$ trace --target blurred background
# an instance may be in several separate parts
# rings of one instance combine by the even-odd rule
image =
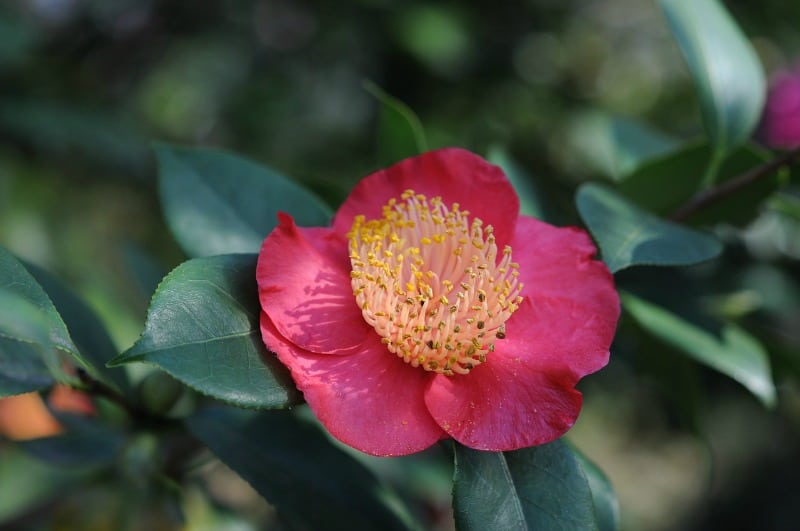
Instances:
[[[646,124],[655,137],[687,139],[702,133],[700,115],[686,67],[655,2],[636,0],[531,0],[511,3],[368,0],[344,2],[281,0],[5,0],[0,6],[0,246],[59,275],[98,312],[121,350],[131,345],[141,331],[150,294],[161,276],[185,259],[167,231],[159,206],[151,141],[219,147],[251,157],[307,185],[335,208],[358,178],[378,168],[375,131],[381,104],[363,87],[368,79],[411,107],[421,119],[431,148],[457,144],[483,154],[494,145],[506,148],[544,191],[558,223],[577,223],[570,197],[578,181],[602,178],[606,162],[599,137],[606,115]],[[737,288],[744,298],[721,301],[736,306],[777,339],[767,346],[782,360],[776,369],[780,406],[769,412],[738,385],[661,351],[642,361],[637,344],[617,345],[610,367],[585,383],[586,408],[570,438],[608,473],[619,495],[624,529],[790,529],[797,525],[800,491],[795,476],[800,467],[800,393],[797,379],[780,366],[798,364],[800,312],[800,231],[788,231],[765,213],[743,233],[730,260],[751,263]],[[724,2],[755,46],[768,74],[793,66],[800,58],[800,3],[769,0],[756,3],[741,0]],[[420,491],[430,498],[443,528],[448,527],[449,479],[444,475],[419,473]],[[670,390],[658,377],[667,368],[701,384]],[[239,503],[260,504],[242,483]],[[688,416],[676,394],[693,403]]]

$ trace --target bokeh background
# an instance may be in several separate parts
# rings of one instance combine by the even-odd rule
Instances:
[[[335,207],[356,180],[378,167],[375,132],[381,104],[363,87],[370,80],[411,107],[421,119],[431,148],[456,144],[484,154],[491,146],[504,146],[546,192],[555,218],[564,223],[577,223],[570,198],[577,182],[602,178],[607,162],[600,137],[606,115],[647,124],[655,134],[684,139],[701,134],[700,114],[682,57],[654,0],[555,0],[444,2],[373,0],[330,2],[283,0],[5,0],[0,6],[0,244],[57,274],[92,305],[109,327],[120,350],[132,345],[141,330],[150,294],[161,276],[184,259],[168,232],[159,209],[152,141],[220,147],[249,156],[305,184]],[[722,377],[691,368],[692,392],[666,388],[658,374],[686,369],[686,361],[658,352],[644,360],[634,346],[618,345],[610,367],[583,385],[588,402],[570,439],[607,472],[618,492],[624,530],[733,529],[792,529],[799,521],[800,491],[795,476],[800,467],[800,392],[796,378],[779,376],[780,406],[767,412],[746,391]],[[800,231],[780,226],[766,212],[747,229],[736,255],[754,262],[740,299],[725,299],[778,337],[773,347],[787,364],[800,363],[800,337]],[[755,46],[768,74],[800,62],[800,3],[777,0],[724,2]],[[448,528],[449,478],[419,470],[419,492],[431,498],[431,521]],[[245,485],[223,476],[217,493],[247,514],[268,511]],[[690,415],[680,400],[692,402]]]

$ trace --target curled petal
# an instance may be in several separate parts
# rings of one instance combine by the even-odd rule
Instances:
[[[388,168],[376,172],[362,179],[354,188],[333,219],[333,228],[342,235],[349,231],[355,216],[362,214],[368,219],[379,219],[382,214],[382,208],[390,198],[399,198],[403,191],[410,189],[430,197],[441,196],[447,205],[458,202],[462,209],[470,211],[471,215],[479,218],[487,225],[492,225],[499,245],[504,245],[510,240],[519,211],[519,201],[513,187],[500,169],[474,154],[460,148],[444,148],[404,160]]]
[[[373,455],[392,456],[411,454],[427,448],[446,435],[433,420],[424,403],[423,396],[429,381],[429,373],[409,366],[389,353],[376,335],[372,343],[366,342],[361,351],[341,356],[327,356],[311,353],[284,339],[266,314],[262,312],[261,325],[263,339],[277,354],[281,362],[289,368],[297,386],[302,392],[312,411],[333,436],[354,448]]]
[[[350,267],[345,240],[331,229],[297,227],[290,216],[281,213],[279,224],[263,243],[257,264],[257,277],[260,302],[283,337],[301,348],[315,353],[338,354],[358,349],[368,335],[374,335],[374,331],[365,322],[352,294],[349,273]]]

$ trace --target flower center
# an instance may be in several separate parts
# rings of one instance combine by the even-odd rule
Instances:
[[[505,246],[500,260],[491,225],[484,227],[481,219],[473,218],[456,203],[447,208],[439,197],[429,199],[408,189],[399,200],[393,198],[383,207],[382,218],[371,220],[356,216],[348,236],[351,264],[351,282],[354,295],[365,319],[381,337],[388,350],[413,366],[447,375],[464,374],[486,360],[486,355],[494,350],[494,340],[505,338],[505,323],[522,301],[520,294],[523,285],[518,279],[518,264],[511,261],[511,247]]]

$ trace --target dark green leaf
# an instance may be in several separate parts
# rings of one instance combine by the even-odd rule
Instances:
[[[598,529],[590,486],[581,466],[565,443],[559,440],[545,445],[501,453],[478,451],[456,444],[453,502],[457,529],[482,531],[499,530],[589,530]]]
[[[261,338],[259,322],[260,309],[255,273],[256,255],[223,255],[196,259],[183,263],[166,277],[155,292],[149,310],[143,335],[132,348],[111,361],[112,366],[139,360],[157,365],[177,379],[202,393],[239,406],[257,408],[275,408],[286,407],[298,402],[299,396],[286,369],[264,346]]]
[[[23,393],[45,389],[51,387],[55,381],[41,354],[39,345],[6,337],[0,336],[0,398]]]
[[[510,180],[519,197],[520,203],[520,213],[540,219],[544,220],[548,219],[546,206],[533,178],[514,160],[511,157],[505,149],[495,146],[490,149],[487,155],[488,161],[499,166]]]
[[[62,319],[49,297],[35,279],[15,257],[5,249],[0,246],[0,288],[8,300],[4,306],[10,325],[12,320],[23,326],[15,332],[10,328],[5,329],[5,335],[19,339],[36,343],[39,347],[39,352],[54,378],[65,383],[72,380],[71,376],[64,370],[62,361],[56,349],[70,354],[74,360],[91,373],[95,372],[90,364],[85,361],[74,344]],[[46,330],[47,338],[38,332]],[[24,325],[20,320],[26,320],[28,324]],[[26,335],[33,332],[34,336]]]
[[[188,427],[196,437],[205,443],[217,457],[246,480],[280,512],[284,519],[301,529],[384,530],[410,528],[409,524],[389,507],[391,496],[370,472],[353,458],[331,444],[320,430],[311,424],[300,420],[291,411],[271,411],[256,413],[240,410],[216,408],[199,411],[187,419]]]
[[[584,472],[591,490],[594,507],[598,525],[598,531],[616,531],[619,527],[619,507],[615,491],[609,479],[601,469],[581,452],[572,447],[570,447],[581,466]]]
[[[71,423],[63,434],[17,442],[19,446],[29,454],[37,458],[59,466],[93,466],[113,463],[126,440],[125,434],[115,430],[108,426],[92,420]]]
[[[129,384],[126,372],[122,369],[111,369],[106,367],[106,363],[118,353],[104,326],[90,308],[67,288],[63,283],[41,268],[28,264],[27,269],[49,295],[55,307],[62,317],[77,348],[95,371],[95,376],[100,375],[104,382],[115,385],[121,391],[129,390]]]
[[[414,112],[404,103],[388,94],[375,84],[365,80],[364,85],[365,89],[377,99],[381,105],[377,136],[378,150],[378,161],[381,166],[388,166],[405,158],[417,155],[427,150],[427,144],[424,131],[421,122]]]
[[[159,165],[159,192],[169,228],[185,252],[192,257],[230,253],[257,252],[264,238],[277,224],[277,213],[282,210],[292,215],[300,226],[314,226],[327,225],[331,215],[330,209],[303,187],[271,170],[244,158],[217,150],[181,148],[159,145],[155,149]]]
[[[722,251],[722,245],[713,235],[693,230],[658,218],[632,204],[604,186],[589,183],[581,186],[576,194],[576,202],[579,213],[600,246],[603,259],[612,272],[636,265],[656,265],[669,266],[694,264],[714,258]]]
[[[764,74],[756,54],[736,23],[718,0],[659,0],[673,34],[683,53],[698,90],[705,125],[713,146],[714,158],[720,161],[736,147],[749,138],[760,117],[765,96],[765,83]]]
[[[619,192],[644,209],[666,216],[672,214],[688,202],[701,186],[704,172],[711,154],[711,147],[703,143],[695,143],[643,164],[637,171],[617,184]],[[777,188],[780,181],[781,171],[754,182],[698,212],[686,221],[695,224],[711,224],[721,222],[741,226],[751,221],[758,213],[762,202]],[[769,156],[761,150],[748,145],[734,151],[719,168],[717,180],[723,182],[742,174],[764,163]]]
[[[718,332],[713,332],[700,327],[667,310],[627,293],[621,293],[621,300],[627,313],[633,317],[640,326],[663,341],[680,350],[694,359],[734,379],[746,387],[767,407],[773,406],[776,399],[776,391],[767,354],[758,340],[733,323],[725,323]]]
[[[39,307],[23,296],[4,288],[0,288],[0,336],[18,339],[32,343],[44,349],[51,349],[49,324]]]

